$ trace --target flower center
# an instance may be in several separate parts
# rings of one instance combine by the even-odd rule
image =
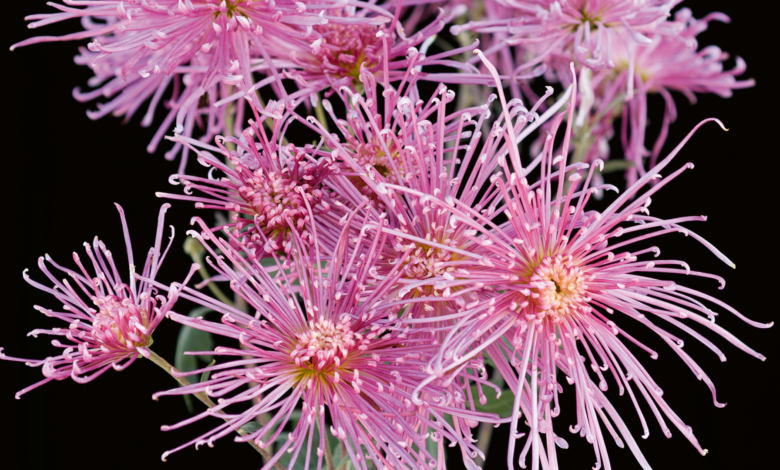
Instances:
[[[442,266],[441,263],[445,263],[453,260],[453,254],[447,250],[436,247],[432,247],[413,242],[401,248],[405,251],[411,249],[413,250],[408,257],[403,268],[404,278],[411,279],[424,279],[434,277],[442,276],[447,272],[451,272],[456,269],[451,266]]]
[[[275,250],[285,246],[291,226],[301,230],[309,218],[309,211],[306,200],[312,209],[323,201],[323,193],[319,186],[315,168],[302,168],[298,165],[293,171],[297,177],[292,177],[286,172],[273,171],[269,172],[259,169],[253,172],[242,166],[238,171],[242,174],[242,181],[243,185],[238,188],[239,193],[245,201],[251,205],[252,209],[256,215],[255,224],[265,235]]]
[[[327,319],[321,318],[316,322],[309,322],[309,330],[298,335],[298,343],[291,354],[297,366],[316,371],[331,370],[339,368],[348,357],[351,351],[361,348],[367,342],[362,335],[351,330],[348,317],[345,316],[339,324]]]
[[[399,180],[405,178],[406,172],[393,143],[388,143],[388,147],[391,154],[384,152],[379,144],[373,142],[365,143],[354,140],[350,143],[350,147],[353,152],[355,160],[359,167],[367,172],[374,171],[382,176],[384,180],[391,184],[402,184]],[[364,182],[360,176],[350,176],[349,179],[355,186],[362,193],[376,202],[377,197],[373,190]],[[343,166],[344,170],[349,171],[353,170],[344,163]],[[397,174],[393,168],[394,164]]]
[[[97,298],[94,303],[100,308],[93,321],[93,336],[110,349],[132,349],[142,346],[149,346],[151,342],[151,336],[146,327],[148,323],[149,316],[147,311],[138,307],[131,299],[127,298],[122,299],[114,295],[110,295]]]
[[[529,307],[523,312],[541,319],[548,318],[555,322],[561,317],[589,310],[588,306],[586,276],[582,269],[573,262],[571,258],[558,255],[544,257],[540,264],[535,267],[527,283],[533,286],[530,290],[530,295],[524,297]]]
[[[378,30],[377,26],[362,24],[361,25],[328,23],[328,24],[314,27],[323,36],[323,42],[319,51],[315,56],[326,74],[337,76],[338,78],[351,77],[353,85],[357,90],[362,92],[362,84],[359,79],[361,64],[365,63],[366,67],[373,72],[380,65],[380,56],[382,45],[381,41],[376,35]]]

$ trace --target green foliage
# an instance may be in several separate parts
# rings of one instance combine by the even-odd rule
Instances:
[[[478,400],[478,393],[477,386],[473,384],[471,391],[475,401],[475,407],[478,412],[495,413],[503,418],[511,416],[514,403],[514,395],[511,390],[507,389],[502,390],[500,398],[495,398],[494,392],[492,388],[482,387],[486,397],[487,397],[487,401],[485,405],[481,405]]]
[[[185,355],[185,351],[206,351],[213,350],[214,346],[214,342],[211,333],[206,332],[186,326],[182,326],[179,332],[174,360],[174,366],[180,371],[186,372],[200,368],[199,360],[205,363],[213,362],[213,356],[199,356]],[[190,317],[201,317],[212,310],[205,307],[200,307],[192,310],[189,314]],[[198,379],[204,380],[208,380],[208,374],[204,372],[203,376],[193,375],[186,377],[189,382],[198,382]],[[186,406],[191,413],[194,413],[194,408],[191,397],[185,394],[184,398]]]

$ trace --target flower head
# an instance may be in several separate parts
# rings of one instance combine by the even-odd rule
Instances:
[[[280,436],[287,436],[264,468],[269,468],[287,453],[291,454],[289,466],[302,459],[306,468],[315,457],[319,469],[330,450],[326,432],[341,441],[355,468],[366,468],[366,459],[378,467],[434,468],[441,455],[432,455],[426,448],[427,437],[441,443],[444,438],[461,445],[466,460],[476,455],[475,446],[467,439],[469,426],[479,419],[496,422],[498,417],[472,412],[467,402],[471,381],[486,383],[484,376],[470,373],[425,388],[421,393],[430,399],[430,404],[416,406],[411,403],[411,392],[425,375],[424,362],[437,350],[430,337],[407,334],[408,328],[398,327],[396,316],[384,306],[387,289],[397,275],[374,281],[374,289],[366,289],[367,282],[375,276],[374,265],[379,249],[387,237],[351,233],[352,221],[368,217],[351,212],[331,258],[320,251],[315,223],[313,244],[303,242],[297,231],[293,230],[294,257],[273,257],[274,264],[265,268],[257,259],[245,258],[234,248],[235,241],[219,239],[199,220],[201,233],[192,232],[213,256],[212,266],[229,281],[235,293],[245,299],[256,314],[251,316],[184,287],[179,295],[222,313],[221,324],[171,313],[170,317],[179,323],[240,341],[242,348],[219,347],[212,353],[221,358],[240,357],[205,369],[212,372],[208,381],[160,393],[155,396],[203,392],[219,399],[219,404],[197,417],[214,416],[227,420],[221,426],[171,452],[192,444],[208,444],[237,430],[266,412],[273,416],[257,430],[235,440],[252,441],[263,448]],[[482,369],[481,363],[468,364],[464,370]],[[296,409],[302,412],[299,420],[290,419]],[[193,420],[162,429],[175,429]],[[452,425],[444,417],[445,413],[453,417]],[[232,410],[243,405],[243,411]]]
[[[81,19],[83,31],[59,37],[37,36],[15,44],[11,49],[42,42],[90,39],[87,49],[82,49],[75,62],[94,68],[96,76],[89,83],[97,89],[84,93],[76,89],[74,95],[81,102],[105,96],[109,101],[88,114],[93,120],[112,113],[130,119],[145,102],[149,101],[148,110],[142,122],[145,127],[151,124],[156,110],[166,92],[172,89],[172,97],[164,102],[170,109],[148,148],[152,153],[175,120],[175,132],[191,138],[196,127],[204,128],[205,140],[210,140],[219,132],[233,134],[229,121],[243,121],[243,108],[225,105],[249,95],[258,108],[261,104],[251,91],[270,84],[280,98],[291,103],[281,82],[282,77],[271,63],[289,67],[289,43],[312,50],[321,40],[321,34],[313,30],[313,26],[330,24],[381,23],[389,21],[390,13],[371,17],[344,17],[342,0],[308,1],[281,0],[272,2],[245,0],[160,0],[148,2],[110,0],[97,2],[64,1],[79,8],[50,3],[59,13],[30,15],[32,29],[68,19]],[[185,167],[188,148],[177,145],[165,155],[172,160],[183,148],[181,168]],[[257,84],[252,76],[257,71],[268,77]]]
[[[627,82],[635,98],[627,104],[622,116],[630,122],[624,129],[622,139],[629,144],[625,150],[627,160],[631,160],[635,164],[629,171],[629,183],[645,173],[643,158],[650,156],[649,167],[655,166],[668,134],[668,127],[676,119],[677,111],[671,91],[683,93],[693,104],[696,100],[695,93],[713,93],[725,98],[730,97],[735,89],[753,87],[754,79],[740,80],[734,78],[746,72],[746,65],[742,57],[736,57],[736,66],[730,70],[724,69],[724,63],[730,55],[713,45],[698,49],[697,35],[706,30],[710,21],[730,22],[729,18],[721,13],[712,13],[699,20],[695,19],[689,9],[683,8],[676,13],[675,22],[685,26],[682,32],[675,36],[653,35],[651,44],[646,47],[636,49],[633,61],[628,61],[625,51],[618,49],[612,54],[616,63],[614,82]],[[647,121],[647,95],[655,93],[663,95],[666,106],[661,131],[650,152],[644,148]],[[633,71],[627,68],[633,62]]]
[[[320,37],[312,48],[302,47],[292,48],[288,55],[295,65],[287,69],[285,74],[296,81],[300,90],[290,96],[299,99],[304,95],[326,90],[326,96],[344,86],[358,93],[362,93],[365,81],[362,77],[363,72],[371,74],[387,88],[391,82],[403,82],[410,79],[409,74],[414,75],[416,80],[449,83],[490,83],[492,78],[479,73],[476,68],[452,58],[476,47],[478,43],[428,56],[428,49],[440,31],[456,16],[463,12],[463,6],[457,6],[453,9],[441,10],[431,22],[420,28],[413,27],[414,34],[407,36],[404,28],[398,20],[399,10],[384,24],[368,19],[376,18],[374,14],[367,16],[369,10],[353,15],[344,14],[351,22],[346,23],[333,22],[315,26],[314,30]],[[445,66],[459,73],[435,73],[421,72],[421,68],[428,65]],[[366,20],[358,23],[361,17]]]
[[[644,34],[650,32],[665,34],[673,34],[678,26],[665,22],[673,6],[680,0],[535,0],[520,2],[508,0],[494,0],[486,11],[489,17],[451,27],[453,35],[469,29],[487,35],[499,35],[498,41],[489,41],[492,47],[484,52],[489,56],[507,45],[520,45],[534,51],[534,57],[519,65],[512,73],[517,74],[540,64],[553,52],[564,51],[584,66],[596,70],[615,67],[611,60],[612,50],[623,38],[616,33],[625,31],[630,41],[640,44],[649,44],[650,40]]]
[[[620,326],[629,317],[657,333],[711,390],[717,407],[713,382],[682,348],[679,337],[654,322],[661,321],[691,334],[723,359],[724,354],[685,322],[697,323],[759,359],[765,358],[716,324],[716,314],[706,303],[728,311],[755,327],[765,328],[771,326],[750,321],[733,308],[707,294],[666,279],[668,274],[693,275],[725,282],[719,276],[693,271],[684,261],[641,259],[659,251],[657,247],[643,248],[639,242],[678,232],[698,240],[731,267],[732,262],[705,240],[680,224],[706,219],[700,216],[663,219],[649,215],[650,197],[692,165],[686,165],[663,178],[660,174],[673,160],[692,133],[674,151],[601,212],[587,209],[588,199],[601,188],[590,186],[598,165],[566,162],[575,115],[571,106],[559,156],[552,145],[565,114],[555,116],[539,162],[539,180],[531,183],[516,146],[508,146],[508,158],[499,160],[499,167],[478,207],[491,207],[487,212],[455,198],[448,200],[427,197],[418,201],[433,211],[446,211],[455,230],[465,227],[475,249],[466,248],[460,278],[437,281],[442,288],[464,284],[482,286],[481,301],[468,304],[445,318],[456,326],[449,329],[435,358],[429,364],[431,375],[420,387],[486,352],[516,394],[508,462],[512,466],[517,423],[524,413],[531,429],[520,457],[522,465],[531,450],[533,467],[555,465],[555,445],[566,446],[553,430],[553,418],[559,414],[558,394],[563,390],[555,370],[561,370],[575,389],[577,401],[577,424],[571,428],[594,445],[598,465],[610,468],[602,425],[620,445],[625,441],[643,467],[649,468],[623,420],[603,393],[609,388],[605,373],[613,376],[621,393],[627,390],[632,398],[639,391],[653,411],[665,435],[670,435],[664,416],[703,454],[691,430],[663,399],[661,389],[621,339],[620,335],[656,357],[656,353],[626,333]],[[430,317],[407,320],[412,323],[434,325],[444,319]],[[638,405],[637,410],[647,436],[649,429]],[[660,179],[654,186],[647,185],[652,179]],[[571,100],[576,101],[576,82]],[[414,403],[425,401],[415,396]]]
[[[203,166],[211,167],[224,175],[218,179],[213,176],[207,179],[183,174],[172,175],[171,183],[184,185],[184,195],[158,193],[159,197],[192,201],[199,208],[233,211],[234,215],[225,227],[236,227],[245,238],[241,243],[250,248],[250,255],[282,251],[289,252],[292,248],[292,227],[299,231],[304,240],[312,238],[307,226],[311,215],[329,220],[328,227],[338,225],[338,219],[345,214],[343,201],[350,205],[359,204],[361,197],[349,183],[335,175],[328,177],[336,170],[330,158],[314,159],[304,150],[291,144],[279,145],[289,123],[289,116],[285,116],[283,106],[276,107],[272,102],[265,110],[273,110],[271,136],[267,135],[261,116],[253,105],[256,120],[252,120],[240,139],[219,137],[215,139],[216,147],[182,136],[176,136],[173,140],[186,146],[198,155],[198,160]],[[227,164],[208,150],[220,153],[228,162]],[[225,144],[235,146],[236,150],[229,150]]]
[[[365,71],[360,75],[366,95],[359,95],[346,89],[338,90],[346,110],[346,119],[338,119],[327,99],[324,104],[340,134],[332,133],[312,117],[300,120],[319,133],[328,151],[310,146],[305,148],[321,158],[332,158],[344,176],[369,198],[376,209],[388,212],[384,230],[393,241],[383,248],[376,267],[381,277],[398,270],[401,274],[393,293],[400,298],[416,297],[415,302],[405,305],[407,315],[416,316],[416,310],[442,314],[449,308],[439,302],[425,302],[427,297],[448,297],[450,289],[439,288],[435,281],[457,277],[463,255],[458,252],[471,242],[462,237],[463,233],[450,228],[446,212],[432,211],[418,198],[435,197],[447,200],[458,195],[469,203],[476,200],[478,189],[498,163],[495,157],[507,151],[505,142],[487,160],[479,154],[481,131],[489,115],[489,103],[448,112],[447,108],[456,98],[455,92],[442,83],[428,101],[418,100],[417,75],[409,74],[399,86],[381,89],[371,72]],[[542,100],[529,110],[517,99],[509,103],[511,115],[521,115],[514,130],[516,135],[528,134],[542,122],[536,111]],[[467,295],[456,298],[460,302],[470,298],[469,289],[459,288]],[[369,224],[369,230],[379,230],[378,221],[374,220]],[[494,82],[501,78],[487,74]]]
[[[28,334],[36,337],[40,334],[52,335],[68,341],[54,339],[51,344],[63,350],[61,354],[38,361],[4,356],[0,347],[0,359],[21,362],[33,367],[41,366],[45,379],[17,393],[17,397],[50,381],[70,378],[79,383],[89,382],[111,368],[120,371],[132,364],[139,355],[148,357],[154,331],[176,300],[176,295],[159,296],[149,282],[143,281],[137,283],[132,249],[123,210],[117,205],[122,221],[130,270],[128,284],[122,280],[111,253],[96,236],[92,244],[83,243],[95,275],[90,273],[75,252],[73,258],[78,270],[68,269],[57,264],[47,255],[39,259],[39,267],[54,286],[50,287],[32,280],[25,270],[24,279],[38,289],[51,294],[64,305],[61,312],[38,306],[34,308],[49,317],[56,318],[68,323],[67,328],[37,329]],[[170,245],[162,253],[161,243],[166,203],[160,210],[156,240],[146,257],[142,275],[153,281]],[[57,270],[67,274],[71,279],[59,281],[49,269],[47,263]]]

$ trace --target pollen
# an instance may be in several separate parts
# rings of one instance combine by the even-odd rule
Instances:
[[[298,343],[291,354],[297,366],[316,371],[330,371],[338,369],[349,357],[350,353],[367,344],[367,340],[360,334],[352,331],[348,317],[344,316],[341,321],[337,323],[327,319],[321,318],[315,322],[310,320],[308,331],[298,334]]]
[[[586,276],[583,270],[569,257],[557,255],[544,257],[534,269],[527,283],[531,285],[530,294],[524,299],[531,308],[527,309],[526,315],[534,316],[539,320],[550,320],[554,322],[560,321],[562,317],[569,316],[589,309]]]
[[[118,297],[114,295],[97,297],[94,302],[99,309],[93,322],[93,335],[108,348],[113,350],[132,349],[142,346],[149,346],[151,342],[151,336],[144,324],[149,320],[148,312],[134,304],[131,299]]]

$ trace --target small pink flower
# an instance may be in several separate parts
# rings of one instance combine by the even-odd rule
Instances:
[[[39,267],[54,286],[50,287],[31,280],[25,270],[24,279],[38,289],[51,294],[63,305],[61,312],[38,306],[34,308],[49,317],[57,318],[69,324],[66,328],[36,329],[29,333],[36,338],[40,333],[64,338],[67,342],[56,339],[52,340],[53,345],[63,350],[61,354],[38,361],[4,356],[0,347],[0,359],[25,363],[32,367],[41,366],[45,379],[16,393],[17,399],[27,392],[53,380],[62,380],[70,378],[79,383],[85,383],[95,379],[109,369],[124,370],[140,355],[148,358],[154,330],[176,301],[175,293],[167,297],[156,295],[156,290],[146,281],[137,282],[133,254],[123,210],[117,204],[122,222],[130,267],[129,284],[122,280],[111,253],[99,239],[95,238],[92,245],[83,243],[95,275],[90,275],[77,253],[72,254],[78,270],[61,267],[48,256],[39,258]],[[160,210],[155,245],[147,254],[141,275],[153,281],[170,245],[161,253],[161,248],[164,214],[170,205],[164,204]],[[72,279],[59,281],[48,269],[47,262],[57,270],[67,274]]]
[[[730,56],[715,45],[698,49],[696,36],[706,30],[710,21],[730,22],[728,17],[720,13],[712,13],[699,20],[693,18],[690,9],[684,8],[676,13],[675,22],[686,26],[679,35],[671,36],[656,35],[652,37],[652,43],[646,47],[636,49],[633,61],[634,69],[629,71],[625,51],[617,50],[613,53],[614,61],[619,64],[616,68],[617,76],[611,80],[627,83],[634,98],[624,107],[623,118],[629,120],[629,125],[623,128],[622,140],[627,143],[625,158],[634,162],[634,167],[629,170],[629,183],[645,173],[643,158],[650,156],[649,169],[655,165],[665,142],[669,126],[676,119],[677,110],[670,92],[675,91],[683,93],[691,103],[696,102],[696,93],[713,93],[725,98],[730,97],[735,89],[752,87],[755,83],[752,79],[738,81],[735,77],[745,73],[746,65],[742,57],[736,57],[736,66],[730,70],[724,70],[724,63]],[[647,121],[647,95],[657,93],[664,97],[666,106],[661,131],[650,152],[644,148]]]
[[[533,0],[523,1],[501,0],[486,0],[490,4],[486,11],[489,17],[451,27],[451,33],[457,34],[468,29],[486,35],[500,34],[500,41],[489,41],[492,47],[484,52],[488,56],[508,45],[530,46],[535,52],[535,57],[520,64],[512,74],[518,74],[540,64],[551,52],[566,51],[582,65],[594,70],[615,67],[611,61],[612,49],[624,39],[615,33],[622,31],[627,32],[627,39],[638,44],[650,44],[650,39],[643,34],[650,32],[665,34],[675,33],[676,25],[665,22],[671,10],[680,0]]]

